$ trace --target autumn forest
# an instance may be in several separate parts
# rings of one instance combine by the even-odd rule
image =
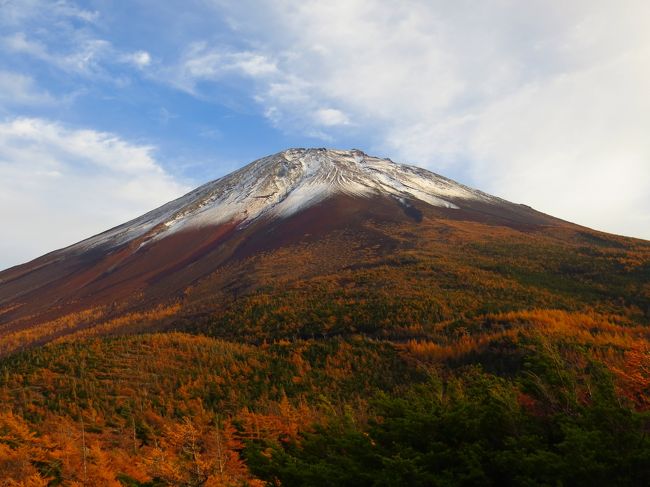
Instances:
[[[164,302],[126,310],[114,305],[97,305],[58,316],[43,317],[36,328],[0,323],[0,486],[282,486],[647,485],[650,479],[650,243],[568,226],[519,228],[466,220],[439,219],[426,214],[415,230],[412,222],[369,220],[353,231],[341,228],[232,260]]]

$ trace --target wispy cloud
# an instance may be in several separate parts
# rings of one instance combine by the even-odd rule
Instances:
[[[0,24],[11,25],[22,24],[32,21],[38,21],[44,19],[51,22],[61,18],[73,19],[89,23],[95,23],[99,18],[99,12],[78,7],[76,4],[63,0],[0,0],[0,6],[2,13],[0,20]]]
[[[107,58],[112,51],[111,44],[107,41],[99,39],[87,39],[79,40],[72,49],[61,52],[50,51],[41,41],[28,38],[25,33],[20,32],[4,38],[4,44],[5,48],[15,53],[27,55],[39,60],[45,62],[65,71],[86,75],[97,75],[103,72],[102,60]]]
[[[22,58],[26,56],[55,67],[67,73],[108,80],[112,78],[110,67],[119,64],[128,65],[141,71],[151,64],[151,55],[143,50],[125,51],[116,48],[113,43],[99,35],[99,12],[82,8],[71,2],[63,0],[48,1],[44,0],[5,0],[0,17],[0,25],[5,25],[4,34],[0,38],[0,48],[4,53],[16,55]]]
[[[98,12],[80,8],[74,3],[63,0],[48,1],[44,0],[5,0],[1,6],[0,25],[4,27],[0,39],[0,53],[18,56],[22,60],[27,56],[69,72],[89,74],[100,70],[100,59],[112,49],[110,42],[94,36],[92,27],[99,17]]]
[[[279,56],[274,56],[272,52],[251,49],[238,51],[225,45],[215,46],[203,41],[190,44],[177,62],[160,68],[158,73],[154,75],[157,79],[202,99],[209,100],[214,98],[213,94],[221,91],[224,84],[238,85],[239,80],[245,79],[247,83],[247,96],[261,106],[266,117],[277,128],[286,132],[300,131],[305,134],[328,141],[333,139],[324,129],[334,129],[351,123],[347,114],[339,108],[335,108],[321,96],[315,96],[316,85],[307,80],[296,71],[285,68],[291,53],[278,52]]]
[[[129,65],[141,70],[150,65],[152,60],[148,52],[140,50],[132,52],[121,52],[115,49],[109,41],[95,38],[82,36],[71,46],[54,50],[49,49],[44,43],[36,39],[28,38],[24,32],[17,32],[0,40],[6,50],[15,54],[26,55],[55,67],[63,71],[87,77],[98,77],[110,80],[113,76],[108,68],[118,63]]]
[[[329,127],[343,125],[347,125],[350,123],[347,115],[340,110],[336,109],[328,108],[322,108],[317,110],[314,114],[314,118],[317,124]]]
[[[151,64],[152,61],[151,56],[147,51],[140,50],[130,53],[123,54],[119,57],[121,61],[134,66],[140,69],[143,69]]]
[[[211,46],[206,42],[196,42],[189,45],[177,63],[168,67],[167,73],[169,77],[164,79],[179,88],[193,94],[198,94],[197,85],[203,82],[218,82],[228,78],[244,76],[256,80],[273,78],[277,73],[277,67],[273,60],[261,54],[249,51],[234,51],[226,47],[217,47]]]
[[[47,92],[39,89],[33,79],[29,76],[8,71],[4,71],[0,70],[0,107],[23,105],[38,105],[40,106],[58,103],[53,96]]]

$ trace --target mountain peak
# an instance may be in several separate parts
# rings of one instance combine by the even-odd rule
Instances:
[[[84,248],[107,244],[118,245],[146,234],[149,239],[159,239],[178,231],[212,225],[231,223],[238,226],[245,225],[261,217],[285,218],[337,194],[363,198],[378,196],[392,197],[407,205],[409,201],[419,201],[438,207],[457,209],[460,202],[468,200],[497,200],[490,196],[418,167],[393,162],[389,159],[370,156],[357,149],[346,150],[319,148],[292,148],[257,160],[224,177],[207,183],[184,196],[123,225],[78,244]]]
[[[287,157],[302,157],[308,155],[328,155],[332,157],[343,156],[353,156],[366,157],[369,155],[358,149],[345,149],[323,148],[289,148],[274,155],[281,155]]]

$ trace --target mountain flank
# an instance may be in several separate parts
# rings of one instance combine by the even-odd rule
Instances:
[[[417,241],[432,231],[452,234],[454,227],[464,226],[473,231],[482,226],[491,231],[497,228],[519,235],[540,235],[544,233],[580,232],[579,228],[526,207],[504,201],[419,168],[369,156],[357,150],[293,149],[258,160],[227,176],[204,185],[182,197],[125,224],[84,241],[0,273],[0,322],[7,331],[20,333],[29,328],[40,327],[38,342],[60,337],[131,312],[160,311],[166,319],[184,314],[184,310],[200,308],[191,289],[206,289],[224,303],[258,288],[254,275],[263,260],[266,267],[290,247],[307,253],[302,261],[282,265],[279,277],[295,282],[309,269],[321,269],[328,273],[343,271],[348,266],[363,266],[364,259],[391,255],[398,260],[405,245],[425,250],[427,245]],[[397,233],[413,232],[412,242]],[[217,302],[200,312],[210,312]],[[56,322],[65,317],[65,327]],[[355,252],[343,258],[353,248]]]
[[[650,242],[598,232],[489,195],[420,168],[370,156],[356,150],[291,149],[257,161],[123,225],[0,273],[0,477],[7,485],[190,486],[261,486],[650,485]]]

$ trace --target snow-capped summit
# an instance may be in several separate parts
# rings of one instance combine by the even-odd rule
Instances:
[[[79,246],[86,248],[106,244],[118,245],[147,234],[147,240],[163,238],[178,231],[230,222],[243,226],[261,217],[284,218],[336,194],[342,194],[367,198],[378,195],[388,195],[404,202],[418,200],[433,206],[457,209],[460,200],[497,200],[490,196],[423,169],[368,155],[358,150],[304,149],[291,149],[257,160],[226,176],[206,184],[180,198],[119,227],[82,242]]]

